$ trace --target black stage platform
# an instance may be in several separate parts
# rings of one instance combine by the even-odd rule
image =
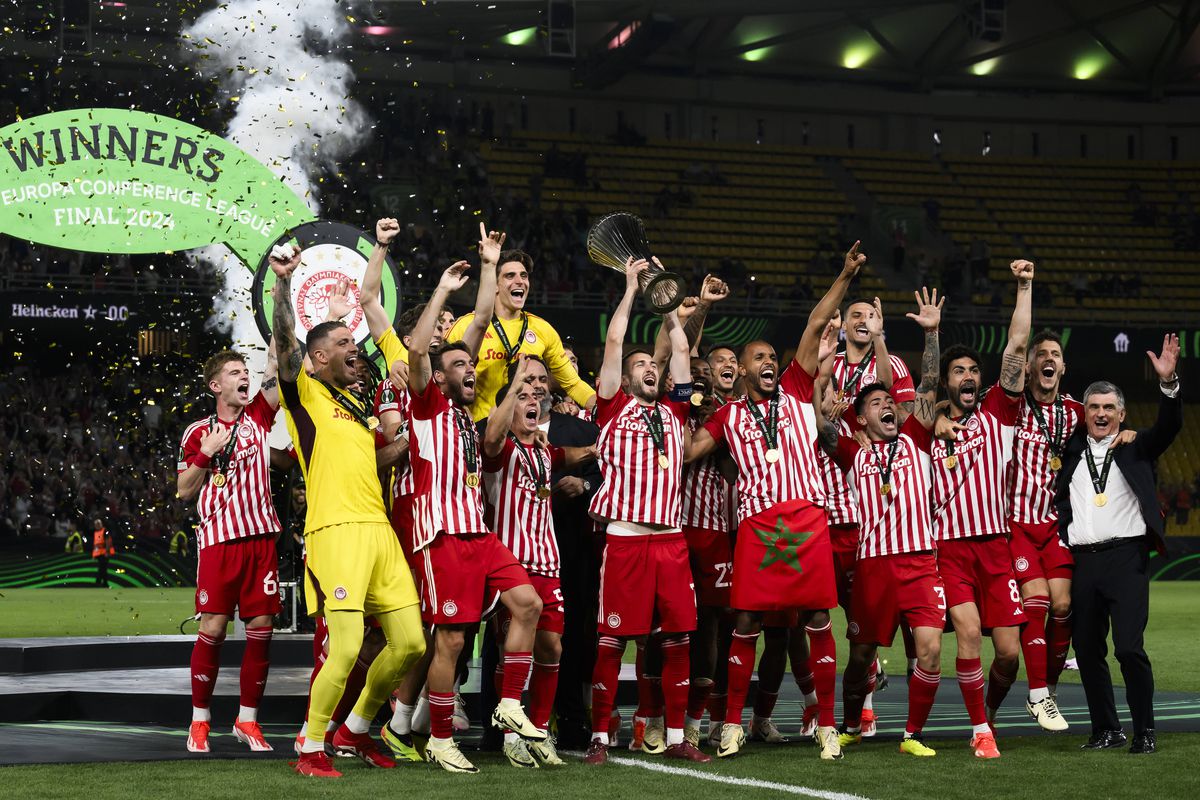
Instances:
[[[128,637],[0,640],[0,764],[197,758],[184,749],[191,712],[188,662],[193,636]],[[259,718],[276,752],[251,755],[228,732],[238,706],[238,666],[242,642],[227,640],[212,705],[214,722],[211,758],[290,757],[291,743],[304,715],[312,655],[311,635],[277,634],[272,646],[272,666]],[[1200,732],[1200,694],[1159,692],[1156,696],[1158,729],[1165,732]],[[926,731],[931,737],[968,736],[968,727],[956,681],[943,679]],[[881,736],[899,736],[906,713],[906,686],[894,677],[888,689],[874,698]],[[998,718],[1001,736],[1042,735],[1023,710],[1024,684],[1016,684]],[[1070,735],[1084,736],[1089,731],[1082,689],[1074,683],[1059,686],[1059,706],[1072,726]],[[795,734],[800,722],[800,695],[789,677],[784,684],[774,718],[786,734]],[[633,666],[627,663],[622,671],[619,699],[627,725],[636,697]],[[475,669],[463,693],[474,716],[479,673]],[[1125,722],[1123,690],[1117,689],[1117,700]]]

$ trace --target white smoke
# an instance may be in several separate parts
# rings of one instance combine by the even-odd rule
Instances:
[[[201,78],[219,80],[221,99],[237,108],[224,136],[264,164],[301,197],[315,213],[321,211],[316,180],[323,168],[336,171],[339,161],[359,147],[369,132],[370,119],[361,106],[349,97],[354,78],[351,67],[337,55],[350,32],[345,3],[334,0],[232,0],[204,13],[183,31],[185,52]],[[196,259],[212,268],[224,287],[214,299],[214,313],[208,325],[231,335],[234,348],[248,354],[252,373],[260,375],[265,363],[265,344],[255,322],[252,301],[253,274],[223,244],[197,250]]]

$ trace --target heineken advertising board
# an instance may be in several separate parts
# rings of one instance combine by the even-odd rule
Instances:
[[[0,129],[0,233],[55,247],[99,253],[167,253],[223,243],[256,275],[255,313],[265,337],[269,331],[269,291],[274,282],[266,259],[273,245],[291,242],[304,246],[303,287],[294,287],[293,300],[315,314],[340,277],[360,284],[373,237],[346,225],[319,222],[302,199],[262,164],[231,143],[195,126],[162,116],[132,110],[95,108],[56,112],[22,120]],[[383,302],[393,320],[398,312],[397,272],[390,259],[383,277]],[[302,342],[308,330],[321,319],[297,312],[297,336]],[[359,341],[367,338],[366,326],[358,319],[351,322]]]

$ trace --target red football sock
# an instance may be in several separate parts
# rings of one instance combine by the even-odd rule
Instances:
[[[689,687],[687,706],[687,717],[699,721],[703,716],[712,696],[713,686],[711,682],[701,684],[698,680],[693,680]]]
[[[708,703],[708,711],[710,719],[710,723],[723,723],[725,719],[727,711],[727,693],[714,693],[710,695]]]
[[[558,683],[559,664],[544,664],[534,661],[530,689],[529,716],[532,723],[541,730],[547,730]]]
[[[1047,684],[1057,686],[1058,681],[1065,664],[1070,648],[1072,629],[1071,611],[1064,616],[1052,616],[1047,633],[1048,648],[1047,667]]]
[[[1046,630],[1046,617],[1049,610],[1050,600],[1048,596],[1038,595],[1024,600],[1023,605],[1027,622],[1021,633],[1022,654],[1025,662],[1029,689],[1044,689],[1047,684],[1047,656],[1048,646]]]
[[[355,706],[366,684],[366,678],[371,662],[365,662],[360,653],[347,677],[343,691],[338,704],[330,718],[332,722],[340,726],[346,719]]]
[[[662,670],[663,674],[658,683],[664,699],[662,714],[665,718],[665,727],[671,729],[683,729],[688,704],[690,665],[690,646],[688,634],[680,634],[664,640],[662,644],[663,665]]]
[[[994,710],[999,708],[1007,696],[1017,674],[1006,674],[998,668],[995,662],[990,666],[986,697],[987,707]]]
[[[956,657],[956,675],[971,725],[982,725],[987,723],[984,700],[984,685],[981,658],[966,659]]]
[[[937,672],[927,672],[918,665],[914,670],[912,678],[909,682],[909,710],[906,731],[910,734],[921,732],[929,716],[941,678],[940,668]]]
[[[192,705],[196,708],[209,708],[218,673],[220,649],[225,636],[211,637],[203,633],[199,633],[192,652],[190,666],[192,693]]]
[[[831,623],[827,623],[824,627],[817,629],[807,628],[810,644],[810,661],[814,677],[814,685],[818,700],[818,725],[823,727],[836,725],[834,710],[836,689],[836,644],[832,634]]]
[[[592,689],[592,725],[593,735],[608,731],[618,684],[622,656],[625,648],[626,641],[615,637],[601,636],[598,642],[596,659],[593,672]]]
[[[863,707],[870,683],[870,678],[865,676],[855,681],[849,681],[843,676],[843,724],[847,730],[860,730]]]
[[[500,695],[501,699],[512,699],[520,701],[531,670],[533,660],[531,651],[522,652],[506,652],[503,659],[504,673],[502,688]]]
[[[759,633],[750,634],[734,633],[730,648],[728,660],[728,684],[725,719],[726,724],[742,724],[742,715],[756,656],[756,648]]]
[[[253,628],[246,628],[246,644],[240,671],[240,705],[249,708],[258,708],[264,692],[269,668],[269,651],[273,629],[269,626]]]
[[[450,692],[446,693],[429,691],[428,696],[431,732],[432,738],[445,739],[452,738],[453,732],[454,694]]]

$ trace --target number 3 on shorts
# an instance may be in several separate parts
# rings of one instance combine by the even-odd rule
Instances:
[[[267,595],[275,595],[278,591],[278,584],[275,571],[268,571],[263,579],[263,592]]]
[[[937,607],[940,610],[945,611],[947,607],[946,602],[945,589],[941,586],[934,586],[933,589],[939,599],[939,603]]]
[[[1009,579],[1008,583],[1010,591],[1010,597],[1013,602],[1020,605],[1021,601],[1020,593],[1017,582],[1013,579]]]

